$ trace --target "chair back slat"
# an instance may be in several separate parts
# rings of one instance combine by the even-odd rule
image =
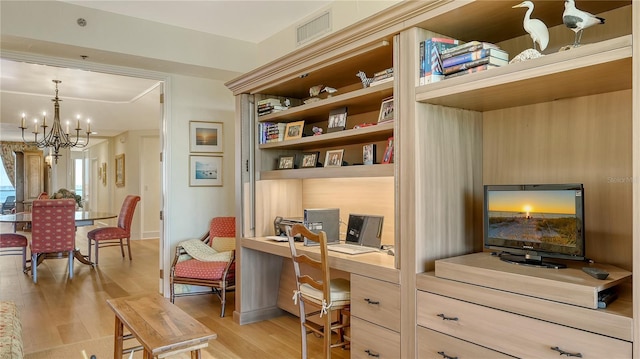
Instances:
[[[141,200],[140,196],[132,195],[128,195],[124,199],[118,219],[118,227],[124,229],[129,234],[131,230],[131,225],[137,204]]]
[[[300,283],[306,283],[323,292],[323,298],[330,298],[330,272],[328,260],[328,254],[326,234],[323,230],[316,233],[312,232],[301,224],[294,224],[291,228],[287,228],[288,239],[293,261],[296,278],[299,290]],[[319,261],[312,258],[305,254],[298,256],[295,246],[295,236],[301,235],[315,242],[319,242],[320,257]],[[320,280],[315,280],[311,277],[301,272],[300,263],[306,264],[313,267],[321,269],[322,277]]]
[[[69,251],[75,249],[75,210],[76,202],[72,199],[43,199],[41,200],[34,200],[32,206],[32,238],[31,251],[35,253],[49,253],[54,252]]]

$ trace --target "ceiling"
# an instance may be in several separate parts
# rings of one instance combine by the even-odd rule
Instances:
[[[83,120],[90,117],[95,137],[110,137],[129,130],[152,130],[160,128],[159,101],[160,85],[158,81],[13,61],[0,59],[0,141],[19,141],[21,137],[19,126],[21,114],[25,113],[27,122],[32,123],[35,118],[42,121],[42,112],[46,110],[48,122],[53,118],[53,105],[51,101],[55,94],[54,79],[63,81],[59,84],[60,116],[63,126],[67,119],[75,121],[76,115],[81,115]],[[331,1],[144,1],[64,1],[73,4],[232,38],[241,41],[257,43],[286,28],[332,2]],[[31,130],[25,130],[25,138],[32,138]]]

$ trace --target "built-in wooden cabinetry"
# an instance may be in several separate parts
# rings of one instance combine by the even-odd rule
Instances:
[[[489,353],[504,333],[472,333],[448,332],[429,313],[437,313],[439,306],[459,308],[477,318],[509,322],[526,317],[542,331],[591,343],[599,350],[622,344],[621,357],[640,353],[640,291],[640,180],[640,57],[632,44],[640,42],[640,6],[630,1],[583,1],[576,6],[606,18],[606,23],[585,30],[580,47],[558,52],[562,46],[573,43],[574,33],[562,24],[563,1],[537,1],[532,17],[542,19],[549,28],[550,42],[544,57],[422,86],[418,85],[419,42],[431,37],[451,37],[464,41],[479,40],[497,43],[513,57],[532,45],[522,26],[525,11],[510,8],[520,1],[405,1],[350,27],[337,32],[226,84],[237,97],[237,212],[241,237],[259,237],[272,234],[274,216],[300,216],[305,207],[339,207],[343,218],[349,213],[381,213],[386,217],[383,243],[395,245],[397,278],[379,284],[398,291],[397,327],[378,323],[370,313],[354,311],[354,348],[360,348],[369,339],[357,335],[359,329],[381,334],[371,338],[394,338],[403,358],[414,357],[441,344],[453,343],[465,353]],[[518,293],[504,293],[481,286],[453,284],[434,275],[435,260],[482,251],[482,222],[483,184],[584,183],[587,256],[599,263],[607,263],[636,274],[617,306],[615,317],[596,309],[579,309],[576,316],[613,321],[597,331],[589,318],[577,324],[553,322],[545,315],[564,309],[563,305],[537,306],[535,313],[511,310],[511,304],[534,299]],[[238,252],[240,273],[235,316],[241,324],[278,314],[275,300],[259,289],[280,284],[269,273],[280,273],[282,259],[260,250],[253,242],[239,241]],[[394,95],[396,113],[394,123],[264,145],[257,144],[257,126],[260,121],[288,122],[302,120],[322,127],[334,107],[348,106],[348,126],[376,120],[381,99]],[[395,161],[392,165],[276,170],[276,159],[283,154],[319,151],[321,160],[328,149],[345,148],[345,161],[356,163],[364,143],[383,144],[391,134],[395,141]],[[306,98],[310,87],[321,84],[339,89],[333,97],[259,118],[256,114],[256,102],[267,96]],[[394,66],[395,82],[364,90],[355,74],[360,70],[370,73]],[[352,282],[379,280],[375,276],[351,272]],[[514,350],[510,355],[527,356]],[[615,328],[617,319],[623,328]]]

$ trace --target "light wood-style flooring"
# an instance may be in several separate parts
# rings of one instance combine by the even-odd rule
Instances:
[[[145,292],[157,293],[159,288],[158,239],[132,241],[133,260],[123,259],[117,247],[104,248],[100,250],[100,265],[95,268],[74,261],[74,279],[68,279],[67,259],[46,259],[38,268],[38,284],[33,284],[31,276],[21,273],[21,256],[0,256],[0,300],[16,301],[20,309],[23,330],[24,348],[26,354],[112,336],[114,328],[114,315],[105,303],[106,299],[126,296]],[[271,320],[241,326],[233,321],[234,297],[232,292],[228,298],[225,318],[219,318],[220,306],[218,298],[213,295],[207,295],[176,298],[176,305],[216,332],[218,336],[203,353],[203,358],[300,358],[300,338],[298,317],[288,314]],[[322,356],[321,339],[309,334],[309,358],[318,358]],[[79,228],[76,240],[78,246],[84,254],[87,249],[86,233],[91,227]],[[350,351],[337,348],[332,350],[332,358],[349,358]]]

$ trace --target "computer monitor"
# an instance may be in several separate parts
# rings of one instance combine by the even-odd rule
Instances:
[[[356,214],[350,214],[347,226],[346,243],[361,245],[369,247],[380,248],[383,222],[384,216]]]
[[[340,213],[338,208],[321,208],[317,209],[304,209],[304,226],[313,232],[318,232],[322,230],[327,234],[327,243],[334,243],[339,242],[340,236],[339,225],[340,227]],[[304,241],[304,246],[317,245],[319,243],[309,240],[305,236]]]

